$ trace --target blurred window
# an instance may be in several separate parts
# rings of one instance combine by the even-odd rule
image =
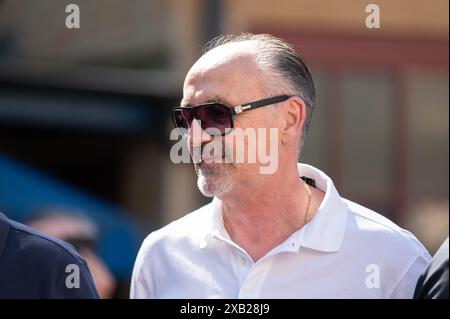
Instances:
[[[408,189],[412,196],[419,193],[427,193],[448,194],[449,188],[449,85],[448,72],[434,72],[423,70],[409,71],[406,83],[407,102],[409,106],[408,115],[410,162],[409,171]]]
[[[391,154],[390,149],[392,137],[392,111],[393,107],[392,90],[392,85],[387,74],[367,73],[352,73],[344,76],[342,85],[343,93],[343,148],[342,152],[343,158],[342,186],[344,191],[352,195],[352,199],[356,201],[366,201],[388,203],[391,189],[390,170],[390,158]]]

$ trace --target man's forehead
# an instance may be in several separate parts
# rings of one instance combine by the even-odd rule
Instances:
[[[222,45],[204,54],[192,67],[187,74],[184,84],[182,105],[192,105],[204,103],[207,101],[222,101],[228,104],[237,102],[245,98],[246,94],[258,96],[259,91],[263,89],[264,81],[263,73],[256,64],[255,57],[255,41],[244,41]]]
[[[234,64],[239,65],[247,64],[250,65],[255,65],[255,59],[256,41],[242,41],[240,42],[228,43],[215,48],[209,51],[199,58],[192,67],[189,73],[201,70],[205,71],[206,70],[217,68],[224,66],[228,67]]]

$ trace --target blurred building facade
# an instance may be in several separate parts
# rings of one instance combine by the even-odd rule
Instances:
[[[318,103],[301,160],[321,168],[334,179],[342,195],[380,212],[413,232],[433,251],[448,234],[448,127],[449,103],[448,82],[448,1],[377,1],[381,15],[381,28],[369,30],[365,25],[367,1],[287,0],[280,1],[258,0],[127,0],[42,0],[38,1],[2,0],[0,6],[0,151],[123,207],[150,231],[193,210],[208,201],[197,190],[194,170],[191,165],[171,163],[169,156],[171,126],[167,111],[181,99],[184,74],[198,57],[205,42],[219,33],[259,32],[275,34],[294,44],[310,66],[317,86]],[[65,8],[68,3],[78,4],[81,11],[81,29],[67,29],[64,24],[66,16]]]

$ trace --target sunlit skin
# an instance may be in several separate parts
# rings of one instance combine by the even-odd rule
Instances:
[[[274,106],[263,107],[234,116],[235,127],[246,128],[273,128],[278,128],[278,168],[274,174],[259,174],[260,163],[229,163],[195,164],[197,172],[213,172],[204,174],[206,183],[213,183],[226,176],[231,180],[231,188],[227,191],[216,195],[222,202],[222,210],[225,227],[232,240],[246,251],[255,262],[284,241],[293,233],[303,226],[308,199],[307,193],[297,171],[297,161],[301,130],[305,122],[306,106],[300,97],[293,97]],[[190,69],[184,82],[182,105],[191,106],[219,100],[231,106],[253,101],[268,97],[266,79],[268,75],[256,66],[254,53],[256,49],[254,41],[246,41],[220,46],[203,55]],[[203,146],[220,137],[212,137],[201,130],[200,138],[190,135],[188,141],[191,152],[193,147]],[[313,218],[325,194],[317,189],[310,187],[312,194],[311,207],[308,222]],[[225,147],[232,147],[233,131],[224,137]],[[202,129],[194,122],[193,129]]]

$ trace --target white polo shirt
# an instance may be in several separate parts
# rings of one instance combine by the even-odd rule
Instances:
[[[412,298],[418,277],[430,262],[430,257],[427,251],[413,235],[382,216],[366,208],[340,197],[330,178],[322,172],[309,165],[299,164],[299,175],[314,179],[317,187],[325,192],[325,197],[312,221],[297,231],[255,263],[245,251],[231,240],[224,226],[221,210],[221,202],[217,197],[209,204],[150,234],[143,243],[136,260],[131,283],[131,298]]]

